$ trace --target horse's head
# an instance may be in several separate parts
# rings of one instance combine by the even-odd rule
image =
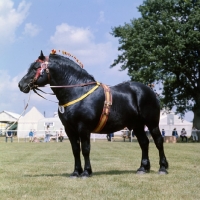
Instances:
[[[26,75],[20,80],[19,84],[18,84],[21,91],[25,93],[27,93],[32,89],[36,88],[38,86],[43,86],[49,83],[49,71],[47,67],[48,67],[48,58],[44,56],[42,50],[41,53],[37,60],[33,63],[31,65]]]

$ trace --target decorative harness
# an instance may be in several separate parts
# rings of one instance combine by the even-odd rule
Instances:
[[[96,86],[95,86],[90,90],[86,93],[80,97],[63,105],[59,105],[59,109],[60,113],[64,113],[64,108],[68,106],[72,105],[82,100],[92,93],[100,86],[102,86],[104,90],[105,98],[105,100],[102,113],[98,124],[94,130],[91,132],[97,133],[101,131],[104,127],[105,126],[109,116],[110,110],[110,108],[112,104],[112,94],[109,87],[107,85],[97,82],[91,82],[89,83],[80,84],[76,85],[60,86],[49,86],[53,88],[73,87],[80,87],[93,84],[97,83],[96,84]],[[49,58],[45,56],[45,60],[37,59],[36,62],[40,62],[41,63],[40,68],[38,68],[35,76],[31,82],[27,85],[32,89],[37,88],[38,86],[34,84],[43,73],[45,70],[48,76],[48,83],[50,83],[50,75],[48,67],[49,61],[48,63]],[[83,67],[82,63],[77,59],[70,54],[79,64],[82,68]],[[55,55],[56,51],[54,48],[51,53]],[[62,53],[69,56],[66,52],[62,51],[65,53]],[[33,92],[35,92],[40,96],[36,91]]]
[[[104,88],[105,100],[103,110],[98,124],[96,128],[92,131],[95,133],[97,133],[101,131],[104,127],[105,126],[109,116],[110,110],[110,108],[112,104],[112,94],[109,87],[106,85],[102,84],[100,85]]]

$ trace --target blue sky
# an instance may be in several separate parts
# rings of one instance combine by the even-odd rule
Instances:
[[[131,19],[140,17],[137,7],[142,4],[143,0],[128,0],[124,1],[120,0],[115,1],[101,0],[33,0],[0,0],[0,57],[0,112],[4,110],[21,114],[25,104],[28,100],[28,95],[20,92],[18,88],[18,82],[25,74],[31,63],[39,56],[40,50],[47,56],[53,48],[67,51],[74,55],[84,64],[84,68],[99,81],[109,85],[114,85],[124,81],[129,80],[126,71],[119,71],[119,66],[111,69],[109,67],[120,52],[118,52],[118,40],[111,35],[112,27],[116,27],[130,22]],[[31,95],[28,110],[34,105],[41,113],[45,113],[47,117],[51,117],[57,110],[57,104],[42,99],[32,92]],[[44,97],[52,99],[49,95]]]

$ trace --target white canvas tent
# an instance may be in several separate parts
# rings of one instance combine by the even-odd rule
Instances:
[[[160,122],[159,124],[160,130],[164,129],[166,134],[164,135],[169,136],[173,135],[172,134],[172,131],[175,127],[177,131],[179,136],[181,136],[180,135],[182,128],[186,128],[185,129],[187,133],[187,136],[190,137],[192,132],[192,122],[191,122],[184,120],[180,119],[178,115],[176,115],[172,112],[168,113],[168,114],[161,111],[160,118]]]
[[[6,111],[2,111],[1,113],[0,111],[0,135],[5,134],[5,130],[7,129],[14,130],[17,128],[17,123],[15,123],[18,119],[20,116],[20,115],[15,113]]]
[[[1,113],[0,111],[0,122],[4,122],[7,123],[7,122],[11,123],[16,121],[20,116],[20,115],[15,113],[6,111],[2,111]]]
[[[41,135],[41,136],[45,134],[45,130],[47,125],[51,126],[49,128],[51,136],[52,135],[57,135],[57,133],[59,133],[61,127],[62,129],[62,134],[63,132],[65,137],[66,136],[64,127],[63,126],[58,116],[50,118],[44,118],[38,121],[37,128],[37,135]]]
[[[34,106],[27,114],[19,119],[18,124],[18,129],[17,134],[18,138],[26,138],[28,135],[31,129],[36,130],[37,130],[38,121],[44,118],[44,117]]]

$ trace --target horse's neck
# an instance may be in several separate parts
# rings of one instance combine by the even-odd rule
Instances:
[[[84,93],[85,93],[86,87],[79,87],[78,85],[85,83],[87,83],[95,81],[93,78],[93,77],[86,73],[81,70],[75,71],[77,70],[71,67],[65,66],[64,67],[60,67],[55,69],[50,70],[50,85],[53,86],[69,86],[71,87],[70,88],[65,87],[61,88],[52,88],[53,91],[56,95],[57,99],[58,99],[60,104],[65,104],[65,103],[70,101],[75,98],[77,98]],[[77,85],[78,86],[72,87],[71,86],[73,85]],[[86,86],[89,87],[94,87],[92,86]]]
[[[76,85],[84,83],[86,83],[90,82],[95,81],[93,77],[84,70],[82,69],[77,69],[77,67],[65,66],[59,66],[61,67],[52,68],[52,71],[50,71],[50,80],[51,78],[50,84],[53,85],[57,86],[60,85]]]

